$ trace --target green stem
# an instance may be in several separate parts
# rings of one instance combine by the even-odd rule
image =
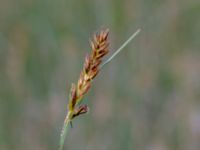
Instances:
[[[68,130],[69,127],[68,127],[70,123],[69,114],[69,112],[65,119],[63,127],[61,133],[60,137],[60,141],[59,150],[63,150],[65,140]]]

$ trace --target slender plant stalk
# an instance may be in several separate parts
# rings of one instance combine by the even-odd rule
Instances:
[[[108,58],[105,62],[102,63],[102,59],[108,52],[108,46],[109,44],[107,39],[109,31],[108,30],[103,30],[98,34],[94,35],[94,39],[90,42],[92,49],[92,53],[88,56],[89,55],[86,56],[84,66],[77,84],[78,85],[72,84],[70,96],[69,97],[68,110],[63,126],[60,139],[59,150],[63,150],[65,139],[68,131],[69,125],[70,124],[72,124],[72,119],[80,115],[88,112],[88,106],[86,105],[82,105],[78,106],[83,97],[87,92],[90,88],[92,80],[93,80],[98,73],[102,68],[104,66],[107,64],[121,51],[139,34],[140,30],[139,28],[134,34],[132,34],[129,38],[129,39],[124,42],[121,47],[114,52],[112,56]]]

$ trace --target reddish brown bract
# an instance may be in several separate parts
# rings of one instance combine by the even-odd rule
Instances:
[[[90,43],[92,49],[92,53],[91,54],[86,56],[82,72],[81,71],[80,76],[77,85],[73,84],[72,85],[70,96],[70,98],[68,106],[68,110],[72,112],[72,114],[73,114],[71,119],[79,115],[87,112],[88,111],[88,107],[85,105],[77,106],[80,101],[82,100],[83,96],[87,93],[91,86],[91,82],[95,77],[98,73],[100,69],[100,65],[102,62],[102,58],[107,54],[109,50],[108,49],[109,44],[107,38],[108,40],[108,36],[109,30],[107,29],[105,30],[103,30],[98,33],[94,35],[93,39]]]

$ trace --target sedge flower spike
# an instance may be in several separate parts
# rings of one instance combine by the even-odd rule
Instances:
[[[127,45],[140,31],[140,29],[137,30],[128,40],[124,42],[120,48],[116,50],[116,51],[109,59],[104,62],[102,60],[105,55],[109,52],[108,48],[109,44],[108,39],[109,30],[105,29],[94,35],[93,39],[90,42],[90,43],[92,50],[91,54],[87,55],[85,58],[85,60],[83,68],[80,74],[79,80],[78,80],[77,84],[72,84],[70,93],[69,97],[68,110],[64,123],[61,134],[60,141],[59,150],[63,150],[64,143],[68,128],[69,124],[73,125],[72,124],[72,119],[82,114],[83,114],[87,113],[89,109],[87,105],[81,104],[80,103],[82,100],[84,95],[87,93],[91,86],[91,84],[93,80],[102,68],[104,66],[109,62]]]

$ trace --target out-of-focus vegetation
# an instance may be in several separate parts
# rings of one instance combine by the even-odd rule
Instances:
[[[200,25],[200,0],[194,0],[107,0],[86,0],[82,1],[72,0],[0,0],[0,150],[54,150],[58,148],[60,132],[66,114],[68,93],[72,82],[77,81],[85,56],[90,50],[88,42],[89,37],[102,26],[110,28],[111,53],[136,29],[141,28],[143,32],[127,48],[108,65],[104,68],[98,77],[93,83],[92,89],[87,96],[84,101],[90,105],[90,113],[74,121],[66,140],[65,149],[84,150],[200,150],[200,144]]]

